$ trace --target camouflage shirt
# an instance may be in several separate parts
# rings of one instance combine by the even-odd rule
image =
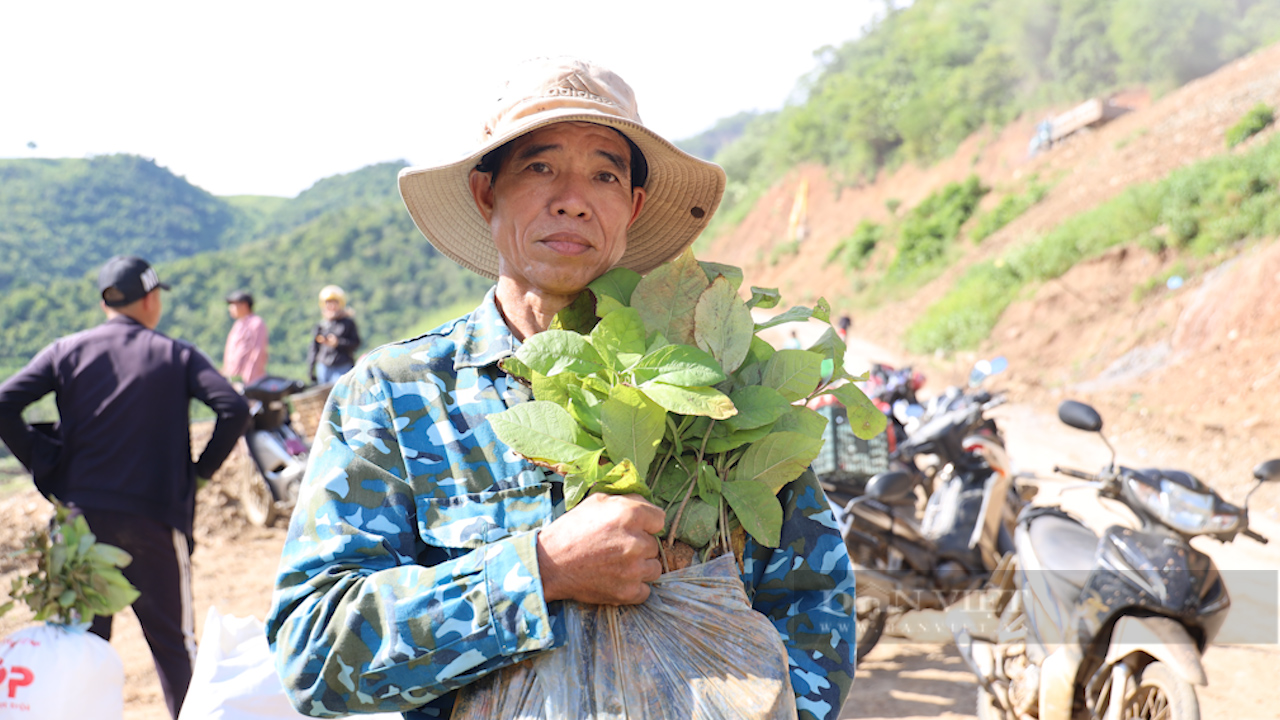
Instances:
[[[474,312],[431,333],[376,349],[335,386],[326,407],[283,552],[266,631],[284,687],[299,711],[321,718],[358,712],[400,711],[413,718],[448,718],[457,689],[493,671],[565,643],[561,603],[544,601],[536,556],[536,533],[564,509],[559,478],[525,461],[496,439],[485,417],[531,398],[529,390],[497,366],[519,346],[497,309],[492,291]],[[854,580],[847,554],[819,485],[809,472],[782,490],[785,517],[779,549],[747,544],[742,579],[755,609],[773,621],[787,649],[800,718],[836,718],[853,680]]]

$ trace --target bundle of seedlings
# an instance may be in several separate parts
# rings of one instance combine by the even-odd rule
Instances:
[[[119,571],[133,560],[128,553],[116,547],[97,542],[85,519],[55,500],[55,515],[49,526],[32,534],[18,553],[36,558],[36,569],[13,580],[9,601],[0,607],[0,616],[14,608],[16,600],[26,603],[40,624],[24,628],[0,641],[0,666],[10,709],[24,712],[23,717],[70,717],[117,720],[122,717],[124,672],[121,660],[109,643],[86,631],[95,615],[111,616],[134,602],[140,594]]]
[[[556,317],[551,329],[528,338],[503,368],[531,385],[535,399],[488,417],[497,437],[531,462],[563,474],[567,510],[593,492],[642,495],[667,511],[661,554],[665,572],[644,605],[618,608],[567,603],[568,646],[487,677],[461,694],[454,718],[660,718],[664,717],[795,718],[785,647],[772,623],[751,608],[739,576],[744,530],[761,546],[778,547],[784,517],[778,491],[801,475],[822,449],[826,419],[804,404],[828,392],[846,406],[854,434],[867,439],[884,430],[886,420],[843,370],[845,343],[830,326],[829,307],[822,299],[813,308],[795,307],[756,324],[751,309],[777,307],[779,291],[752,287],[746,301],[740,295],[741,269],[698,261],[688,252],[644,276],[623,268],[610,270]],[[807,349],[775,349],[756,334],[781,324],[813,320],[828,324],[820,338]]]

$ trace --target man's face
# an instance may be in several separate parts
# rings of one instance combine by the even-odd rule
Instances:
[[[247,303],[241,302],[233,302],[228,304],[228,311],[231,318],[237,320],[248,315],[249,313],[249,308]]]
[[[471,188],[479,208],[489,224],[499,255],[499,275],[523,289],[553,295],[574,295],[616,264],[626,250],[626,232],[643,207],[644,189],[630,187],[630,148],[622,136],[608,127],[587,123],[557,123],[529,133],[513,141],[492,183],[485,174],[472,171]]]

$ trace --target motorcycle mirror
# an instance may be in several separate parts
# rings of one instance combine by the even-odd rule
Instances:
[[[1100,432],[1103,425],[1102,419],[1096,410],[1087,404],[1072,400],[1068,400],[1061,403],[1058,410],[1058,416],[1062,422],[1074,428],[1091,432]]]
[[[904,471],[891,471],[875,475],[866,483],[865,490],[866,495],[888,503],[903,499],[911,493],[916,484],[916,479]]]
[[[1271,459],[1256,466],[1253,471],[1254,477],[1260,482],[1280,481],[1280,459]]]

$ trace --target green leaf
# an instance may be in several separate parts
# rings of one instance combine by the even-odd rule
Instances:
[[[529,381],[533,380],[534,374],[533,370],[514,356],[502,359],[499,363],[500,368],[511,376]]]
[[[818,455],[823,445],[823,439],[806,436],[791,432],[774,432],[748,447],[732,470],[730,482],[760,482],[775,494],[787,483],[799,476]]]
[[[553,318],[549,329],[576,332],[584,335],[590,333],[597,319],[594,294],[582,291],[570,305],[562,309]]]
[[[631,306],[639,311],[649,331],[662,333],[669,341],[676,343],[694,344],[695,311],[698,298],[710,284],[705,274],[694,258],[691,250],[687,250],[679,257],[654,269],[639,282],[632,296]]]
[[[518,453],[531,460],[560,465],[572,463],[587,454],[600,449],[600,445],[578,424],[566,409],[552,402],[532,401],[514,406],[500,413],[490,415],[488,419],[497,437]]]
[[[762,288],[751,286],[751,297],[747,302],[748,307],[753,308],[769,309],[777,306],[781,301],[781,297],[778,289],[774,288]]]
[[[550,377],[566,371],[582,375],[592,374],[605,368],[604,361],[585,336],[571,331],[553,329],[536,334],[526,340],[515,354],[518,359],[537,372]]]
[[[716,536],[720,514],[718,504],[713,505],[696,498],[691,498],[684,506],[683,511],[679,511],[680,503],[673,504],[667,511],[667,523],[668,529],[675,520],[675,514],[680,513],[679,525],[675,530],[677,539],[696,549],[706,548]]]
[[[843,368],[846,350],[845,342],[834,329],[828,326],[820,337],[807,350],[816,353],[825,358],[831,359],[834,367]],[[823,372],[824,377],[834,374],[834,368]]]
[[[637,494],[647,498],[651,497],[650,491],[637,472],[637,468],[628,460],[624,459],[612,467],[604,477],[589,488],[589,492],[602,492],[614,495]]]
[[[597,307],[602,299],[608,298],[623,306],[630,306],[633,292],[642,278],[640,274],[628,268],[616,266],[587,285],[597,299]],[[608,313],[601,312],[601,317]]]
[[[817,387],[821,379],[821,368],[822,358],[818,355],[805,350],[793,349],[784,349],[776,352],[764,365],[761,383],[778,391],[790,402],[808,397]]]
[[[857,386],[851,383],[847,383],[831,390],[832,395],[846,407],[850,428],[854,435],[862,439],[871,439],[885,430],[887,423],[887,418]]]
[[[600,417],[603,430],[602,436],[610,458],[617,463],[628,458],[641,478],[646,477],[656,452],[657,445],[662,441],[666,428],[666,411],[635,387],[619,386],[614,388],[610,398],[600,405]]]
[[[730,393],[730,398],[738,412],[735,416],[725,421],[725,425],[731,430],[747,430],[771,424],[791,410],[790,402],[778,391],[770,387],[758,385],[744,387]]]
[[[812,313],[812,318],[824,323],[830,323],[831,308],[829,302],[820,297],[815,304]]]
[[[723,393],[710,387],[683,387],[656,382],[644,384],[643,391],[648,397],[667,410],[679,414],[705,416],[718,420],[722,420],[734,415],[736,411],[729,397]]]
[[[566,510],[571,510],[587,496],[590,484],[582,475],[574,474],[565,475],[564,486],[564,493]]]
[[[114,567],[126,567],[131,563],[132,557],[127,551],[109,544],[101,543],[97,543],[89,550],[89,558],[91,562],[98,563]]]
[[[803,322],[812,318],[824,322],[829,322],[830,308],[826,301],[820,298],[814,308],[810,308],[802,306],[795,306],[784,312],[774,316],[764,322],[755,325],[756,332],[772,327],[790,322]]]
[[[706,452],[710,454],[717,454],[731,451],[747,444],[755,442],[765,437],[775,430],[774,425],[766,425],[756,428],[729,432],[723,435],[714,435],[707,441]],[[724,426],[719,424],[718,428]]]
[[[772,426],[772,432],[795,432],[807,437],[816,438],[824,437],[828,420],[820,413],[805,406],[791,406],[789,412],[778,419]]]
[[[598,317],[602,318],[616,311],[626,307],[610,296],[605,296],[598,300],[596,308]]]
[[[673,458],[665,467],[660,475],[656,478],[652,488],[655,496],[665,502],[676,502],[683,498],[690,480],[690,472],[679,462],[680,458]],[[690,464],[694,462],[693,457],[687,457],[682,460]]]
[[[570,386],[568,389],[570,397],[566,408],[574,419],[587,430],[593,434],[598,436],[602,434],[600,401],[594,394],[585,390],[579,386]]]
[[[713,385],[724,380],[725,375],[718,361],[711,355],[690,345],[663,345],[645,355],[630,371],[640,385],[656,382],[689,387]]]
[[[758,362],[762,364],[766,362],[776,353],[776,349],[766,341],[758,337],[753,337],[750,346],[747,360],[751,362]]]
[[[774,493],[767,487],[760,483],[748,482],[725,482],[722,487],[723,496],[746,531],[761,545],[767,547],[775,547],[779,546],[783,512],[781,504]]]
[[[709,281],[714,282],[718,276],[722,276],[729,282],[735,293],[741,286],[744,279],[744,273],[742,269],[738,267],[720,263],[705,261],[698,261]]]
[[[738,368],[747,357],[753,335],[754,324],[749,308],[738,298],[729,281],[719,276],[702,294],[697,304],[695,315],[695,340],[698,347],[710,353],[721,365],[726,373],[730,373]]]
[[[601,318],[590,336],[590,342],[609,368],[616,370],[626,367],[619,360],[618,355],[623,353],[632,354],[643,354],[646,349],[646,329],[638,312],[632,308],[622,308]]]
[[[540,401],[547,401],[563,406],[567,406],[570,400],[569,387],[582,387],[582,379],[571,373],[562,373],[552,378],[534,371],[531,384],[534,398]]]
[[[709,465],[704,463],[700,466],[697,481],[698,494],[705,501],[709,503],[714,503],[718,501],[722,484],[721,479],[714,469]]]
[[[597,377],[593,376],[582,378],[581,386],[585,389],[596,395],[599,400],[602,401],[608,398],[612,390],[612,385]]]

